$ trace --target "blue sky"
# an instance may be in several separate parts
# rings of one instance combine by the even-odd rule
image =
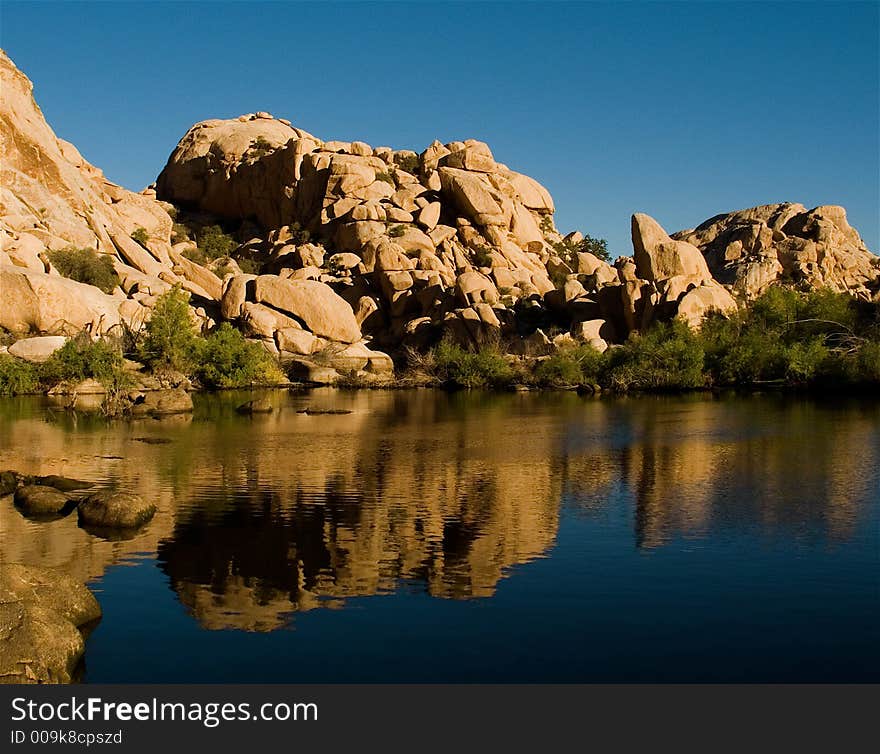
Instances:
[[[692,226],[719,212],[779,201],[844,205],[872,251],[880,249],[878,177],[878,3],[485,3],[340,4],[246,3],[19,3],[2,1],[0,43],[34,83],[37,100],[56,134],[75,143],[109,178],[136,190],[155,179],[179,138],[194,121],[266,109],[325,139],[360,139],[373,144],[421,150],[435,138],[445,141],[474,137],[489,142],[497,159],[542,181],[555,197],[560,230],[579,229],[607,239],[614,254],[630,254],[629,214],[647,211],[670,231]]]

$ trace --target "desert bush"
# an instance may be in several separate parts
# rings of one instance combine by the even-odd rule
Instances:
[[[394,238],[400,237],[404,235],[406,229],[404,225],[394,225],[389,229],[388,234],[389,237]]]
[[[109,295],[120,282],[109,254],[99,254],[93,250],[70,246],[60,250],[48,252],[49,261],[62,276],[83,283],[95,286]]]
[[[537,385],[547,387],[563,387],[598,383],[604,361],[604,355],[590,345],[583,345],[563,349],[539,362],[534,372],[534,381]]]
[[[376,173],[376,180],[385,182],[395,186],[395,181],[393,175],[389,172],[382,171]]]
[[[609,350],[602,376],[602,383],[616,390],[678,390],[700,388],[706,383],[703,375],[704,351],[699,338],[684,322],[675,321],[656,325],[642,335],[632,334],[624,345]]]
[[[486,246],[480,246],[472,250],[472,262],[477,267],[492,267],[492,250]]]
[[[270,142],[262,136],[259,136],[252,140],[249,146],[248,151],[249,156],[255,157],[259,158],[271,152],[273,148]]]
[[[511,384],[516,376],[514,370],[496,346],[486,346],[474,351],[465,349],[449,340],[445,339],[435,349],[434,356],[436,375],[441,382],[452,385],[466,388],[503,387]]]
[[[197,244],[203,256],[203,259],[208,261],[222,257],[230,256],[237,245],[232,236],[224,232],[220,226],[215,224],[201,228],[197,235]]]
[[[86,379],[94,379],[101,383],[107,390],[115,390],[125,388],[130,382],[128,374],[125,370],[122,350],[118,343],[107,339],[92,341],[87,333],[82,333],[76,337],[70,339],[46,361],[38,366],[39,381],[43,387],[48,388],[65,382],[76,383]]]
[[[311,233],[298,222],[294,222],[289,227],[290,238],[288,242],[297,246],[303,244],[308,243],[311,239]]]
[[[173,223],[172,227],[171,240],[173,244],[184,242],[192,239],[192,230],[185,224],[179,221]]]
[[[205,388],[221,388],[242,387],[254,384],[273,384],[283,381],[283,375],[275,359],[260,345],[246,340],[241,333],[228,323],[222,323],[219,328],[205,338],[198,341],[195,348],[193,374]]]
[[[564,240],[554,243],[553,247],[562,260],[575,272],[578,268],[577,254],[581,252],[590,253],[605,261],[610,261],[610,254],[607,248],[607,243],[606,239],[594,238],[585,233],[583,240],[576,243]]]
[[[406,172],[417,176],[419,172],[419,159],[418,155],[404,154],[406,155],[399,155],[395,158],[395,162],[399,168]]]
[[[146,247],[149,240],[149,234],[147,230],[143,227],[139,227],[131,234],[131,238],[142,246]]]
[[[0,396],[10,396],[37,392],[41,386],[37,369],[33,364],[6,354],[0,354]]]

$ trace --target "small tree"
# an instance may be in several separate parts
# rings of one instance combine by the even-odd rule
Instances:
[[[581,241],[575,243],[563,240],[554,244],[554,248],[559,256],[575,271],[577,270],[577,254],[583,252],[592,254],[605,262],[610,262],[611,258],[607,248],[607,240],[599,238],[594,238],[586,234]]]
[[[150,319],[145,327],[146,335],[140,346],[140,355],[142,360],[153,369],[172,369],[186,373],[192,365],[197,343],[197,336],[189,312],[189,296],[177,285],[157,300]]]
[[[211,260],[223,257],[231,256],[232,251],[236,248],[236,244],[233,238],[224,232],[220,226],[216,224],[202,228],[198,235],[198,245],[206,260]]]

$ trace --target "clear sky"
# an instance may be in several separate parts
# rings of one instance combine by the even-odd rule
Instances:
[[[878,214],[878,3],[520,3],[304,4],[282,3],[20,3],[2,0],[0,43],[34,83],[38,103],[58,135],[72,142],[111,179],[137,190],[154,180],[179,138],[194,121],[266,109],[325,139],[355,140],[420,151],[435,138],[445,141],[474,137],[488,142],[498,160],[543,182],[556,199],[558,227],[607,238],[613,254],[630,254],[629,214],[647,211],[670,231],[692,226],[717,213],[772,202],[797,201],[809,206],[841,203],[873,252],[880,249]]]

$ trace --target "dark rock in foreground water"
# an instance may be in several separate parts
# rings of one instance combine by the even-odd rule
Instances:
[[[14,493],[18,486],[19,480],[18,473],[11,471],[0,472],[0,497]]]
[[[145,501],[137,495],[125,492],[101,491],[88,496],[78,505],[78,513],[80,525],[90,526],[105,529],[134,529],[148,522],[153,516],[156,509],[154,504]]]
[[[350,410],[346,409],[336,409],[308,408],[297,410],[298,414],[315,415],[341,415],[354,413]]]
[[[250,414],[271,413],[273,410],[273,406],[268,400],[262,399],[257,399],[255,400],[249,401],[239,406],[236,411],[241,414]]]
[[[28,515],[51,515],[60,514],[68,504],[69,496],[53,487],[42,485],[26,485],[17,489],[14,500],[16,506],[24,513]]]
[[[85,651],[85,641],[81,630],[101,617],[101,607],[88,588],[66,575],[51,569],[4,563],[0,573],[0,683],[68,683],[75,679],[76,669]]]

